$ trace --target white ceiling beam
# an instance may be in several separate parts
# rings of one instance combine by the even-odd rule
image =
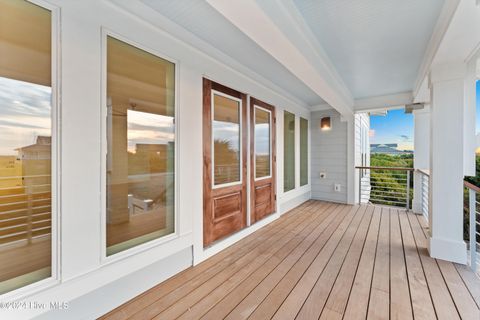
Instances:
[[[387,110],[403,108],[404,106],[413,102],[412,92],[405,92],[401,93],[370,97],[360,99],[356,99],[354,103],[354,108],[355,112],[368,112],[382,110]]]
[[[322,104],[311,106],[311,112],[320,111],[331,110],[333,109],[330,105],[325,103],[326,104]]]
[[[330,84],[338,90],[351,105],[353,102],[353,97],[349,89],[336,69],[330,58],[316,36],[309,27],[304,18],[292,0],[262,1],[256,0],[263,10],[297,48],[301,48],[302,54],[315,66],[317,70],[324,78],[328,80]]]
[[[446,0],[443,6],[439,17],[433,31],[432,35],[430,39],[417,76],[416,80],[414,84],[413,96],[416,97],[419,93],[424,82],[428,74],[433,61],[442,41],[447,30],[451,22],[457,8],[459,4],[460,0]]]
[[[348,115],[353,114],[353,99],[349,99],[342,94],[342,91],[321,73],[317,69],[302,52],[302,48],[298,48],[278,27],[254,0],[234,0],[230,1],[220,0],[206,0],[210,5],[279,62],[307,86],[341,114]]]

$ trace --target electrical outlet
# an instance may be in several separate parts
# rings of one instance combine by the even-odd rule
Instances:
[[[320,176],[321,179],[325,179],[326,177],[326,173],[324,172],[320,172],[319,176]]]
[[[337,192],[341,192],[341,185],[339,184],[334,184],[334,191]]]

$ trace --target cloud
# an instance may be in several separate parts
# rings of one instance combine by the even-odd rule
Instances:
[[[23,123],[14,121],[4,120],[0,119],[0,126],[5,127],[11,127],[18,128],[18,127],[34,129],[50,129],[45,127],[36,125]]]
[[[410,137],[406,135],[400,135],[400,139],[401,137],[403,141],[410,141]]]
[[[51,136],[51,88],[31,83],[0,77],[0,155],[17,155],[15,149],[24,146],[35,143],[35,138],[40,135]]]

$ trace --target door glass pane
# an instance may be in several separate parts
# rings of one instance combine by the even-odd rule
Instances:
[[[284,192],[291,190],[295,188],[295,115],[286,111],[284,113]]]
[[[223,184],[239,182],[241,177],[240,173],[241,163],[241,131],[240,127],[241,105],[239,101],[220,95],[214,93],[213,110],[213,122],[212,126],[214,169],[214,185],[219,185]]]
[[[13,290],[51,276],[51,214],[52,210],[51,175],[51,136],[52,132],[51,109],[51,12],[26,1],[10,0],[0,0],[0,294]]]
[[[304,119],[305,118],[300,118],[300,185],[302,186],[308,184],[308,120]]]
[[[107,156],[107,256],[174,232],[174,210],[175,112],[174,104],[175,82],[175,64],[112,37],[107,37],[107,141],[108,145]]]
[[[255,138],[254,142],[255,146],[255,177],[258,178],[267,177],[271,175],[271,149],[270,128],[271,114],[269,111],[256,107],[255,108]]]

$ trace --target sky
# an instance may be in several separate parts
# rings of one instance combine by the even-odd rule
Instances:
[[[47,136],[51,136],[51,122],[50,118],[51,108],[51,88],[26,82],[0,77],[0,156],[6,156],[17,155],[16,148],[34,144],[36,137],[40,135]]]
[[[127,110],[127,114],[128,130],[127,134],[128,140],[128,151],[134,153],[136,150],[136,144],[166,144],[174,141],[174,126],[173,117],[130,110]]]
[[[374,144],[397,143],[399,144],[399,149],[404,150],[413,150],[414,119],[412,114],[405,114],[403,109],[389,111],[386,117],[382,116],[371,116],[371,122],[370,143]],[[480,133],[480,81],[476,81],[476,134]]]
[[[392,110],[388,111],[387,116],[370,116],[371,123],[370,130],[370,144],[377,144],[398,143],[398,150],[413,150],[414,119],[412,114],[405,114],[404,109],[400,109],[396,110]]]

